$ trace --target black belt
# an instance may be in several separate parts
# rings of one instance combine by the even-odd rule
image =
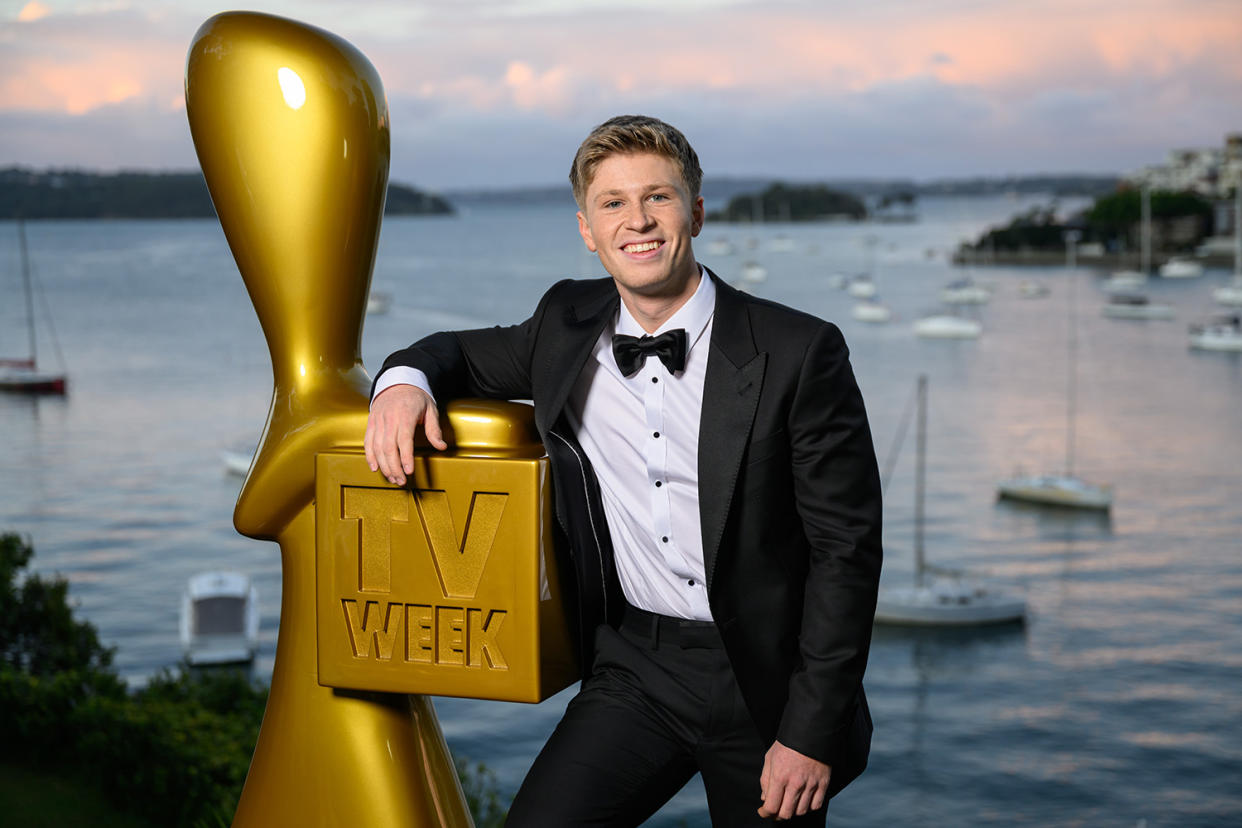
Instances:
[[[659,614],[638,608],[627,603],[621,626],[625,630],[646,640],[654,650],[660,643],[685,649],[694,648],[723,648],[724,644],[714,622],[679,618]]]

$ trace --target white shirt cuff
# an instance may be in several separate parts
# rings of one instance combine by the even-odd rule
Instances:
[[[396,366],[382,372],[377,380],[371,400],[371,404],[382,392],[395,385],[411,385],[424,391],[435,401],[427,376],[421,370],[406,366]]]

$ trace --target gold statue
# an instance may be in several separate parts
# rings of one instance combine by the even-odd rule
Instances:
[[[266,14],[231,12],[210,18],[196,33],[186,61],[186,102],[193,140],[217,213],[263,328],[272,360],[275,387],[268,422],[233,515],[237,531],[281,546],[283,583],[280,631],[267,709],[234,825],[471,825],[471,820],[433,708],[425,693],[539,702],[577,677],[565,626],[550,534],[552,522],[547,462],[527,406],[502,402],[462,401],[447,409],[449,452],[426,451],[407,487],[394,487],[368,468],[361,450],[371,381],[360,360],[361,331],[386,189],[390,149],[388,111],[380,79],[370,62],[349,43],[323,30]]]

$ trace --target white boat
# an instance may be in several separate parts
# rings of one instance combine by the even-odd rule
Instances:
[[[877,286],[869,275],[865,274],[859,274],[852,278],[847,285],[847,291],[852,297],[866,299],[875,296],[878,290]]]
[[[926,376],[920,376],[918,383],[918,417],[916,463],[914,541],[914,583],[909,586],[880,588],[874,621],[883,624],[914,626],[961,626],[1016,622],[1025,618],[1025,600],[1019,596],[965,577],[960,573],[952,573],[932,567],[926,563],[924,548],[924,526],[927,384]]]
[[[244,664],[252,661],[258,649],[259,613],[257,590],[244,574],[226,571],[213,571],[196,574],[190,578],[183,594],[180,623],[180,634],[183,653],[188,663],[194,666]]]
[[[1213,299],[1218,304],[1228,306],[1242,306],[1242,277],[1236,276],[1232,279],[1231,283],[1213,290]]]
[[[942,289],[940,296],[941,300],[947,304],[983,304],[988,302],[991,296],[991,291],[984,286],[976,283],[968,278],[952,282]]]
[[[782,234],[776,236],[769,241],[768,245],[768,249],[773,252],[790,252],[794,250],[794,241],[788,236]]]
[[[1111,486],[1093,484],[1075,477],[1073,473],[1074,463],[1077,389],[1077,353],[1076,294],[1072,268],[1067,269],[1068,280],[1067,305],[1068,328],[1067,357],[1066,428],[1065,432],[1066,456],[1064,473],[1029,476],[1021,475],[998,482],[997,490],[999,498],[1023,501],[1043,505],[1098,510],[1110,510],[1113,498]]]
[[[1146,274],[1138,271],[1129,270],[1116,272],[1102,282],[1101,287],[1108,292],[1119,292],[1132,291],[1145,285],[1147,281]]]
[[[1112,503],[1112,491],[1110,486],[1093,484],[1068,474],[1055,475],[1016,476],[998,483],[998,497],[1047,505],[1086,509],[1109,510]]]
[[[1229,306],[1242,306],[1242,187],[1235,187],[1234,221],[1234,229],[1232,242],[1234,263],[1231,283],[1213,290],[1213,300],[1219,304]]]
[[[1023,598],[984,584],[961,577],[936,577],[930,580],[925,573],[924,584],[904,587],[882,588],[877,600],[875,622],[883,624],[913,626],[967,626],[1017,622],[1025,619],[1025,602]]]
[[[1200,350],[1242,352],[1242,315],[1231,314],[1217,317],[1211,320],[1191,325],[1189,331],[1189,345],[1191,349]]]
[[[392,295],[384,292],[372,291],[368,297],[366,311],[367,315],[380,315],[386,313],[391,305]]]
[[[982,324],[976,320],[949,313],[938,313],[920,318],[913,326],[914,332],[917,336],[925,338],[952,339],[974,339],[979,337],[982,331]]]
[[[248,475],[255,449],[252,445],[248,448],[229,448],[221,451],[221,459],[225,472],[229,474],[244,477]]]
[[[1021,279],[1018,284],[1018,293],[1021,298],[1027,299],[1047,297],[1050,293],[1050,288],[1041,282],[1031,279]]]
[[[891,310],[875,299],[866,299],[854,305],[851,314],[855,320],[874,324],[885,323],[891,320]]]
[[[829,287],[839,290],[846,288],[849,283],[849,279],[846,275],[839,273],[834,273],[829,275],[828,280]]]
[[[767,280],[767,271],[763,266],[754,261],[748,261],[743,265],[741,277],[744,282],[751,283],[759,283]]]
[[[1184,257],[1172,257],[1159,268],[1159,275],[1163,278],[1192,278],[1201,276],[1204,271],[1203,264]]]
[[[1117,293],[1109,297],[1109,302],[1102,307],[1101,312],[1104,317],[1127,319],[1148,319],[1153,320],[1172,319],[1174,315],[1173,306],[1163,303],[1151,302],[1146,295],[1139,293]]]
[[[55,371],[39,368],[37,354],[37,336],[33,289],[33,275],[30,267],[24,223],[19,219],[17,223],[21,268],[21,277],[24,299],[28,354],[20,357],[0,357],[0,391],[30,394],[65,394],[67,390],[67,375],[63,370]]]
[[[709,241],[707,247],[709,254],[716,256],[722,256],[733,255],[736,251],[734,246],[727,238],[716,238]]]

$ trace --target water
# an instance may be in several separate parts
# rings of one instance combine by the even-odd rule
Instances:
[[[1192,353],[1186,348],[1185,324],[1210,310],[1210,290],[1228,277],[1222,270],[1196,280],[1152,283],[1152,297],[1176,305],[1175,322],[1102,319],[1099,274],[1087,270],[991,268],[974,273],[996,285],[977,342],[924,341],[909,326],[957,271],[944,255],[958,241],[1030,204],[1006,199],[924,201],[922,222],[906,225],[707,226],[700,242],[727,236],[740,250],[731,256],[699,255],[725,279],[738,278],[745,260],[761,261],[770,277],[753,291],[838,321],[846,336],[883,460],[919,372],[930,376],[926,546],[930,560],[1019,587],[1029,600],[1027,626],[952,633],[877,630],[866,682],[877,726],[870,770],[831,805],[836,825],[1235,825],[1242,811],[1242,355]],[[257,672],[270,673],[279,617],[280,569],[277,547],[238,536],[230,524],[239,481],[223,474],[219,452],[257,437],[266,416],[271,378],[263,335],[215,222],[29,222],[30,249],[72,377],[67,399],[0,397],[0,528],[27,533],[37,546],[36,569],[66,575],[79,610],[117,650],[116,666],[134,683],[177,661],[179,597],[187,576],[207,568],[236,568],[252,574],[261,593],[263,638]],[[396,296],[391,312],[367,319],[363,347],[366,365],[433,329],[520,320],[551,281],[566,275],[602,275],[564,209],[495,207],[451,218],[388,220],[381,241],[373,287]],[[511,793],[568,699],[566,692],[537,707],[446,699],[436,703],[453,749],[488,762]],[[1117,487],[1112,519],[995,503],[994,482],[1016,470],[1057,471],[1065,462],[1070,319],[1078,339],[1075,467],[1082,476]],[[913,528],[913,441],[903,448],[886,496],[886,580],[908,579]],[[0,223],[0,284],[0,354],[23,350],[14,227]],[[895,321],[879,328],[852,321],[847,293],[827,287],[828,274],[860,272],[869,263]],[[651,823],[706,825],[701,788],[694,782]],[[1042,279],[1053,291],[1045,299],[1019,299],[1018,279]],[[789,253],[769,249],[778,233],[793,240]]]

